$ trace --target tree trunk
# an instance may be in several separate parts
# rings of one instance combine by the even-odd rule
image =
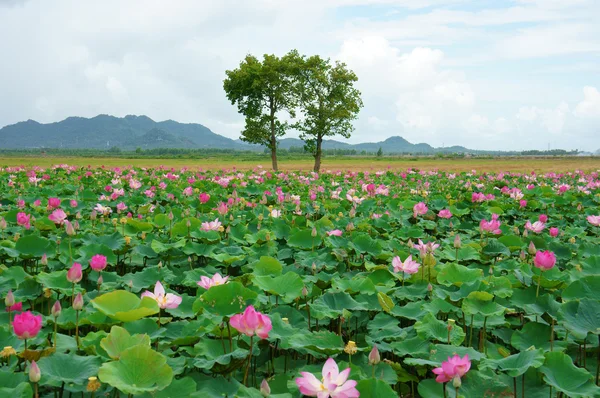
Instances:
[[[315,159],[314,168],[314,172],[319,173],[320,171],[321,164],[322,146],[322,136],[318,135],[317,138],[316,146]]]
[[[271,141],[271,151],[272,167],[274,171],[278,171],[277,152],[276,154],[277,148],[276,134],[275,127],[275,108],[273,98],[270,98],[270,119]]]

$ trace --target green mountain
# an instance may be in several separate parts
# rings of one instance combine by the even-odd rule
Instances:
[[[134,149],[139,147],[143,149],[158,148],[211,148],[234,149],[249,149],[253,147],[216,134],[206,127],[200,124],[189,124],[179,123],[171,120],[156,122],[146,116],[139,116],[129,115],[122,118],[106,115],[99,115],[93,118],[71,117],[59,122],[43,124],[30,120],[3,127],[0,131],[0,147],[8,149],[43,148],[86,148],[101,149],[115,146],[124,149]]]
[[[122,118],[106,115],[99,115],[93,118],[71,117],[59,122],[43,124],[30,120],[3,127],[0,131],[0,148],[7,149],[57,148],[74,149],[107,149],[115,146],[124,150],[163,148],[174,148],[197,149],[202,148],[264,151],[263,146],[251,145],[238,140],[233,140],[215,133],[203,125],[194,123],[186,124],[171,120],[156,122],[146,116],[129,115]],[[435,148],[425,143],[412,144],[400,136],[393,136],[381,142],[353,144],[332,140],[325,140],[322,148],[326,150],[333,149],[354,150],[358,153],[364,151],[374,153],[380,148],[387,154],[404,153],[426,153],[449,152],[456,153],[475,152],[460,146],[444,148]],[[279,147],[283,149],[301,148],[305,145],[302,140],[295,138],[285,138],[280,140]]]

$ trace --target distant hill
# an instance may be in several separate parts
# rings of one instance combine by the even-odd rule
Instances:
[[[242,143],[217,134],[201,124],[189,124],[179,123],[171,120],[156,122],[146,116],[139,116],[129,115],[122,118],[106,115],[99,115],[93,118],[71,117],[56,123],[43,124],[30,120],[3,127],[0,131],[0,147],[11,149],[40,148],[86,148],[101,149],[115,146],[122,149],[179,148],[251,149],[251,146]]]
[[[204,148],[263,151],[263,146],[248,144],[240,140],[233,140],[215,133],[203,125],[193,123],[187,124],[170,120],[157,122],[144,115],[140,116],[130,115],[121,118],[108,115],[99,115],[93,118],[71,117],[59,122],[43,124],[30,120],[3,127],[0,131],[0,148],[7,149],[54,148],[77,149],[107,149],[115,146],[124,150],[163,148],[174,148],[197,149]],[[363,151],[375,153],[381,148],[384,153],[435,153],[442,152],[455,153],[476,152],[460,146],[441,148],[435,148],[425,143],[412,144],[400,136],[393,136],[381,142],[374,142],[351,144],[333,140],[324,140],[323,149],[355,150],[358,154]],[[279,147],[284,149],[301,148],[305,145],[302,140],[295,138],[285,138],[280,140]]]

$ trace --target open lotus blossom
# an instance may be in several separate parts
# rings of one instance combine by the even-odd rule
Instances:
[[[340,372],[337,364],[333,358],[329,358],[325,363],[322,370],[322,379],[320,380],[313,374],[309,372],[301,372],[302,377],[296,378],[295,382],[299,389],[301,394],[309,397],[328,398],[358,398],[360,395],[359,391],[355,388],[358,383],[354,380],[348,380],[351,368],[348,368]]]
[[[198,285],[208,290],[210,287],[220,285],[226,284],[229,278],[229,276],[222,277],[218,272],[214,274],[212,278],[210,278],[206,276],[201,276],[201,280],[197,282]]]
[[[327,231],[327,235],[330,236],[342,236],[343,232],[341,230],[337,229],[329,231]]]
[[[154,289],[154,293],[146,291],[141,294],[141,297],[149,297],[157,301],[158,305],[162,309],[168,308],[169,309],[177,308],[182,302],[182,298],[174,294],[168,293],[165,294],[165,290],[162,284],[158,281],[157,281]]]
[[[545,228],[545,224],[543,222],[539,221],[535,221],[533,224],[529,221],[527,221],[525,225],[525,228],[530,231],[537,233],[538,233],[542,232]]]
[[[276,209],[272,209],[270,213],[271,217],[275,218],[279,218],[281,215],[281,210]]]
[[[61,200],[58,198],[48,198],[48,208],[51,209],[55,209],[59,207],[61,203]]]
[[[256,311],[252,305],[249,305],[242,314],[237,314],[231,317],[230,321],[230,325],[236,329],[237,331],[250,337],[256,335],[263,339],[268,338],[269,331],[273,328],[269,316]]]
[[[107,260],[106,256],[99,254],[97,254],[91,257],[90,264],[91,268],[96,271],[101,271],[106,268],[107,264]]]
[[[501,223],[498,219],[498,215],[496,214],[492,214],[492,219],[489,221],[485,220],[481,220],[480,223],[480,230],[483,232],[487,232],[492,233],[497,235],[501,234],[501,230],[499,228],[501,224]]]
[[[439,383],[445,383],[450,381],[456,378],[460,378],[464,376],[469,370],[471,366],[471,362],[467,353],[462,359],[459,355],[455,355],[452,357],[448,357],[447,361],[442,362],[441,367],[433,369],[433,373],[437,374],[436,381]]]
[[[31,225],[31,215],[29,215],[23,212],[18,212],[17,214],[16,221],[17,219],[17,224],[23,226],[26,230],[30,229]]]
[[[538,268],[543,271],[548,270],[554,267],[556,263],[556,257],[554,253],[550,251],[544,251],[540,250],[536,252],[534,259],[534,265]]]
[[[66,219],[67,218],[67,214],[61,209],[55,209],[48,217],[48,219],[54,222],[55,224],[62,225]]]
[[[438,213],[438,217],[448,219],[452,217],[452,215],[451,211],[447,209],[443,209]]]
[[[94,209],[97,213],[104,215],[108,215],[108,214],[112,213],[112,209],[110,207],[99,204],[97,204]]]
[[[591,215],[587,217],[587,221],[594,226],[600,226],[600,215]]]
[[[415,218],[419,215],[423,215],[427,213],[428,209],[428,208],[424,202],[420,202],[416,204],[415,204],[413,208],[413,214]]]
[[[440,245],[434,242],[423,243],[421,239],[419,239],[417,245],[413,245],[415,249],[419,250],[420,253],[422,257],[423,257],[428,254],[433,254],[437,248],[439,248]]]
[[[200,229],[203,231],[218,231],[222,224],[217,217],[214,221],[208,222],[203,222]]]
[[[395,256],[392,261],[392,264],[395,272],[402,272],[408,274],[413,274],[418,272],[420,264],[413,260],[411,255],[409,255],[404,262],[401,261],[399,256]]]
[[[29,339],[34,337],[38,334],[42,327],[42,315],[33,315],[29,310],[20,314],[15,315],[12,326],[13,326],[13,330],[19,339]]]
[[[201,204],[207,203],[210,199],[210,195],[207,193],[201,193],[199,196],[199,200]]]

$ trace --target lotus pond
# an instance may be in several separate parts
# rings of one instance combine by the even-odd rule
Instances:
[[[600,397],[598,365],[600,356],[600,183],[598,173],[571,172],[562,174],[462,173],[383,170],[379,172],[274,173],[258,168],[250,171],[149,168],[79,168],[59,164],[51,168],[8,168],[0,170],[0,291],[5,306],[0,315],[0,397],[275,397],[478,397]]]

